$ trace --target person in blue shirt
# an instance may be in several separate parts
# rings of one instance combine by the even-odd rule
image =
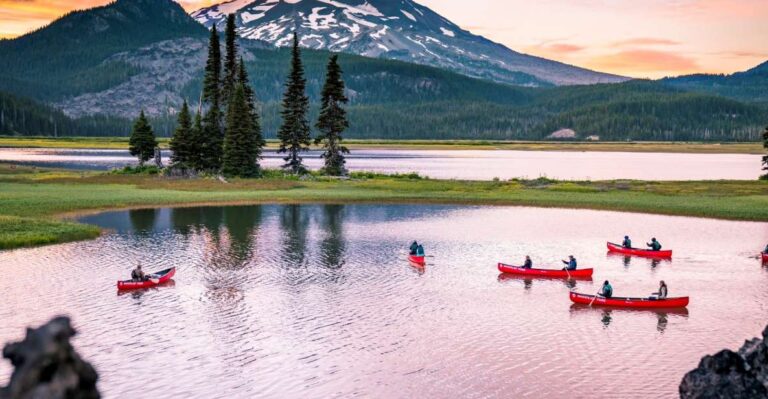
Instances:
[[[623,241],[622,243],[622,247],[627,248],[632,248],[632,243],[629,237],[630,236],[625,236]]]
[[[530,257],[528,256],[527,255],[523,266],[524,269],[530,269],[533,267],[533,263]]]
[[[613,289],[608,280],[606,280],[603,285],[599,295],[600,296],[607,298],[611,298],[613,293]]]
[[[562,262],[567,265],[566,267],[561,270],[565,270],[572,271],[577,269],[577,262],[574,256],[570,255],[568,261],[564,260]]]
[[[418,244],[416,252],[416,256],[425,256],[425,252],[423,246],[420,244]]]
[[[765,249],[763,253],[764,253],[768,254],[768,245],[766,245]]]
[[[417,250],[419,245],[418,245],[417,241],[413,241],[409,248],[410,252],[409,254],[412,255],[416,255]]]
[[[655,237],[653,237],[650,243],[647,243],[647,246],[653,251],[660,251],[662,247]]]

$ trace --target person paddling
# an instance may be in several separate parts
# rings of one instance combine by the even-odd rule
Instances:
[[[658,242],[656,238],[654,237],[649,244],[648,242],[647,245],[652,251],[660,251],[662,247],[662,245]]]
[[[608,280],[606,280],[603,285],[600,292],[599,291],[598,295],[606,298],[611,298],[613,293],[613,289]]]
[[[561,270],[565,270],[572,271],[577,269],[577,261],[573,255],[570,255],[568,261],[564,260],[562,262],[567,265],[566,267]]]
[[[418,241],[413,241],[411,245],[410,246],[410,255],[416,255],[417,250],[419,246],[420,245],[416,242]]]
[[[768,254],[768,246],[767,244],[763,252],[763,253]]]
[[[417,245],[416,254],[414,255],[421,257],[425,256],[425,252],[423,246],[420,244]]]
[[[666,281],[661,280],[660,283],[659,291],[652,294],[652,298],[655,299],[666,299],[668,295],[668,288],[665,282]]]
[[[135,269],[132,270],[131,275],[131,279],[134,281],[144,281],[148,280],[148,276],[143,272],[141,264],[142,263],[138,263]]]
[[[630,236],[625,236],[623,241],[622,243],[622,247],[627,248],[632,248],[632,243],[630,238],[628,237]]]
[[[525,269],[530,269],[533,267],[533,263],[530,257],[528,256],[526,256],[525,261],[523,267]]]

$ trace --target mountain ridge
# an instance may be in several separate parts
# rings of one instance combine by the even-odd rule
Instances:
[[[566,85],[623,82],[630,78],[593,71],[555,61],[516,52],[503,45],[467,31],[430,9],[411,0],[234,0],[191,12],[191,16],[208,28],[214,25],[222,28],[228,13],[235,13],[240,37],[265,41],[279,47],[288,45],[293,30],[300,34],[302,47],[319,50],[340,51],[366,56],[393,59],[444,68],[470,76],[514,85],[539,87],[553,85]]]

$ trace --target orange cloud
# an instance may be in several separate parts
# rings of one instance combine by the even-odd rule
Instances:
[[[599,70],[608,70],[633,76],[645,76],[652,75],[657,76],[661,74],[678,74],[691,73],[701,69],[695,60],[675,53],[662,51],[642,49],[633,49],[619,52],[612,54],[595,57],[588,61],[588,67]]]
[[[667,39],[659,38],[639,37],[615,42],[613,44],[614,47],[635,46],[643,46],[650,45],[648,46],[665,45],[678,45],[682,43],[675,41]]]
[[[563,59],[581,52],[586,49],[586,47],[579,45],[567,43],[543,43],[538,45],[526,47],[524,51],[527,53],[547,58]]]

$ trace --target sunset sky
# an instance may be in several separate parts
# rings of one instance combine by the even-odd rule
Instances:
[[[597,70],[635,77],[659,77],[700,72],[715,73],[729,73],[747,69],[768,59],[768,0],[470,0],[416,0],[466,29],[503,44],[515,50]],[[69,10],[85,8],[109,3],[103,0],[0,0],[0,37],[11,38],[46,24]],[[206,0],[182,0],[181,4],[189,11],[217,2]]]

